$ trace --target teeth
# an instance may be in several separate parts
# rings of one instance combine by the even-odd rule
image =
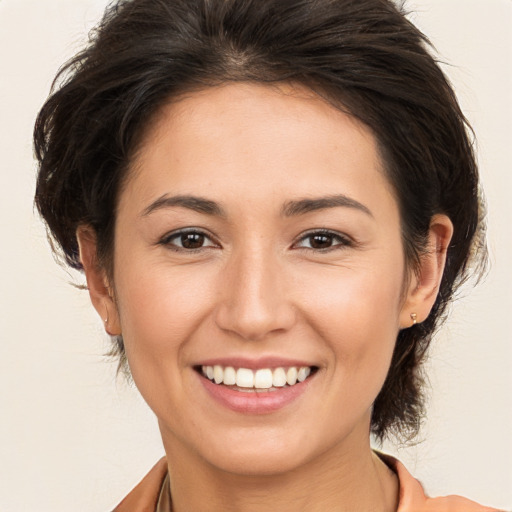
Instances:
[[[310,368],[306,367],[301,367],[298,372],[297,379],[300,382],[302,382],[309,376],[310,372]]]
[[[240,387],[249,388],[254,387],[254,374],[251,369],[239,368],[236,374],[236,385]]]
[[[232,367],[226,367],[224,370],[223,383],[226,385],[235,385],[236,383],[236,372],[234,368]]]
[[[223,382],[224,374],[222,367],[216,364],[213,368],[213,373],[214,383],[219,384]]]
[[[297,380],[298,371],[296,367],[290,367],[287,372],[286,374],[286,378],[287,384],[291,386],[295,384]]]
[[[232,366],[224,367],[217,365],[212,366],[202,366],[202,373],[210,380],[218,384],[222,384],[230,386],[236,385],[240,388],[268,389],[294,385],[298,382],[303,382],[311,373],[311,367],[290,367],[286,368],[280,367],[274,369],[266,368],[259,369],[255,371],[245,368],[239,368],[236,370]]]
[[[254,379],[254,387],[262,389],[267,389],[272,387],[272,383],[273,379],[272,371],[269,369],[260,369],[256,371]]]
[[[283,368],[278,368],[274,370],[272,377],[272,385],[275,387],[281,387],[285,386],[287,382],[286,375],[286,374]]]

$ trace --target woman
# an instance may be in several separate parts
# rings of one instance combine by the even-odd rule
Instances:
[[[35,130],[35,148],[40,167],[35,201],[68,265],[85,271],[91,300],[113,340],[121,363],[157,416],[166,455],[116,511],[397,510],[492,510],[460,497],[427,499],[421,486],[397,460],[370,449],[370,431],[380,440],[391,434],[410,439],[418,430],[423,406],[421,365],[432,335],[458,285],[485,256],[476,166],[464,119],[448,83],[427,50],[425,37],[388,1],[180,0],[135,0],[115,4],[107,12],[90,45],[66,67],[63,82],[42,108]]]

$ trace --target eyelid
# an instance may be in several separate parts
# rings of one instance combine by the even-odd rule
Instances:
[[[343,233],[329,229],[323,228],[318,228],[309,230],[305,232],[301,233],[291,247],[296,247],[299,242],[303,241],[308,238],[315,235],[325,235],[330,236],[342,242],[323,249],[317,249],[309,247],[297,247],[298,250],[309,250],[317,252],[327,252],[333,250],[340,249],[346,247],[351,247],[355,245],[355,241],[350,237]]]
[[[175,251],[192,252],[196,252],[213,247],[221,247],[213,235],[201,228],[195,227],[185,227],[169,232],[160,238],[157,244],[165,246]],[[322,228],[314,228],[301,233],[292,244],[292,248],[315,251],[316,252],[325,252],[355,245],[355,241],[347,235],[330,229]],[[202,235],[210,242],[208,245],[193,249],[188,249],[171,243],[172,240],[188,233],[194,233]],[[299,243],[315,235],[324,235],[332,237],[339,242],[327,248],[317,249],[310,247],[296,247]]]
[[[197,252],[207,248],[216,247],[220,247],[220,245],[212,235],[207,231],[201,228],[195,227],[188,227],[184,228],[181,228],[167,233],[158,240],[157,245],[162,245],[176,251],[182,251],[190,253],[193,252]],[[199,234],[205,237],[211,244],[195,249],[188,249],[171,243],[171,239],[172,240],[180,236],[189,233],[194,233]]]

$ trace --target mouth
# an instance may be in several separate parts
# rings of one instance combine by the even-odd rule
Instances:
[[[278,391],[284,388],[291,388],[309,379],[319,368],[315,366],[293,366],[285,367],[252,369],[240,367],[226,366],[219,365],[207,366],[195,366],[195,370],[203,377],[207,379],[215,385],[230,388],[231,390],[248,393],[257,393]]]

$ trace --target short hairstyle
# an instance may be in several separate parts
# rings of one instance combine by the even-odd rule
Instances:
[[[162,107],[182,94],[228,82],[290,83],[303,85],[368,126],[376,138],[387,177],[394,188],[400,211],[404,254],[409,268],[415,269],[424,251],[432,216],[442,212],[451,219],[454,229],[439,293],[428,319],[399,332],[387,378],[373,406],[370,431],[380,440],[391,434],[407,442],[417,434],[424,414],[424,383],[422,364],[433,334],[443,320],[446,308],[458,286],[471,274],[470,260],[484,262],[486,257],[478,173],[469,128],[450,85],[431,53],[428,39],[407,19],[403,7],[386,0],[122,0],[110,5],[99,25],[91,32],[88,46],[59,70],[51,94],[38,115],[34,135],[35,152],[39,167],[35,203],[46,224],[54,248],[72,268],[81,269],[76,233],[77,227],[86,223],[94,228],[98,243],[98,260],[111,277],[116,206],[122,185],[144,133]],[[116,337],[113,344],[123,367],[126,363],[122,337]]]

